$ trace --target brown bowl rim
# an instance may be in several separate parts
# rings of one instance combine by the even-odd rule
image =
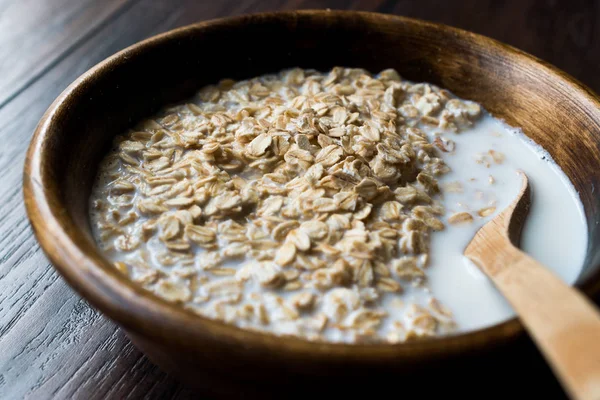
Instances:
[[[371,361],[417,360],[424,361],[440,357],[476,352],[510,342],[523,335],[524,328],[517,318],[479,330],[419,341],[396,344],[349,344],[312,342],[293,337],[280,337],[267,333],[254,332],[200,316],[163,300],[131,282],[117,272],[98,250],[91,247],[81,248],[75,241],[78,230],[47,186],[49,176],[43,172],[49,151],[48,144],[50,128],[59,110],[68,106],[78,87],[119,65],[122,58],[133,57],[144,49],[183,37],[189,32],[224,24],[242,25],[251,18],[291,18],[329,15],[338,18],[357,16],[373,20],[385,20],[397,23],[440,30],[468,41],[473,41],[490,48],[492,52],[500,52],[541,69],[560,80],[600,109],[600,99],[586,86],[557,68],[520,50],[490,38],[446,25],[412,18],[363,11],[304,10],[258,13],[210,20],[181,27],[152,37],[132,45],[102,61],[83,74],[67,87],[51,105],[40,120],[28,149],[25,163],[23,189],[27,213],[38,241],[56,269],[86,300],[127,329],[157,341],[166,342],[174,338],[188,346],[202,343],[201,338],[215,340],[234,346],[250,347],[280,357],[325,357],[343,362],[352,360]],[[597,294],[600,290],[600,269],[576,286],[589,296]]]

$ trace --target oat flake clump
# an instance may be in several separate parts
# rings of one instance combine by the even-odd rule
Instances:
[[[431,295],[425,304],[410,303],[408,293],[428,293],[426,274],[431,230],[445,229],[439,218],[445,211],[436,200],[439,189],[436,177],[448,171],[439,153],[453,151],[454,142],[438,137],[432,144],[418,127],[427,124],[458,131],[480,115],[479,105],[458,99],[434,86],[403,81],[394,70],[386,70],[374,77],[365,70],[336,67],[326,74],[311,70],[294,69],[239,82],[225,80],[214,86],[206,86],[192,102],[169,107],[116,140],[114,150],[104,159],[91,199],[91,220],[98,242],[119,271],[167,301],[174,302],[197,313],[246,328],[322,341],[363,342],[394,342],[446,333],[454,328],[451,313]]]

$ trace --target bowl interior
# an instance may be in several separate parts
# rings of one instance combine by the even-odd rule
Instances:
[[[52,204],[52,213],[65,215],[61,227],[85,255],[102,258],[95,250],[88,220],[88,199],[98,163],[109,149],[112,138],[167,104],[187,98],[202,86],[224,78],[243,79],[295,66],[325,70],[335,66],[361,67],[374,72],[393,67],[406,79],[430,82],[448,89],[461,97],[481,103],[489,112],[513,126],[521,127],[528,136],[546,149],[569,177],[580,194],[585,210],[589,231],[589,247],[584,269],[579,282],[587,292],[598,292],[599,286],[600,247],[595,247],[600,229],[598,224],[599,206],[600,151],[599,146],[600,110],[596,97],[568,77],[515,50],[485,38],[445,27],[402,18],[364,13],[302,12],[241,17],[213,23],[203,23],[154,38],[124,51],[98,66],[71,86],[55,104],[38,131],[43,151],[41,164],[32,167]]]

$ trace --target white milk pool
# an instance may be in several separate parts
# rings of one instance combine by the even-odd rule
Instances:
[[[470,211],[475,217],[474,223],[453,225],[448,223],[446,230],[432,234],[431,255],[432,261],[428,272],[432,291],[438,299],[452,310],[460,331],[474,330],[495,324],[515,316],[512,308],[482,272],[461,254],[463,250],[480,227],[508,205],[516,196],[521,184],[521,179],[516,172],[519,168],[528,175],[532,193],[532,204],[521,238],[521,248],[570,284],[575,282],[582,269],[587,245],[587,229],[582,206],[577,193],[568,179],[546,152],[521,133],[486,114],[470,128],[458,133],[443,133],[444,137],[452,140],[457,144],[454,153],[444,153],[443,158],[453,170],[440,179],[442,185],[459,181],[464,189],[464,193],[455,193],[445,190],[443,203],[447,208],[444,223],[453,212]],[[497,208],[495,213],[485,218],[477,217],[477,210],[494,203]],[[489,154],[490,150],[503,154],[504,158],[500,164],[496,163]],[[440,130],[423,128],[431,136]],[[478,154],[488,154],[483,161]]]

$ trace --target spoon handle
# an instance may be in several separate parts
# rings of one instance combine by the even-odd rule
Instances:
[[[505,258],[504,268],[498,268],[490,274],[488,269],[488,274],[498,288],[512,305],[526,328],[550,363],[555,373],[572,398],[596,400],[600,399],[600,314],[594,305],[576,289],[566,284],[548,269],[514,246],[505,246],[495,258]]]

